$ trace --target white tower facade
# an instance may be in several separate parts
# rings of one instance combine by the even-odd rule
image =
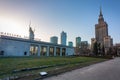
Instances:
[[[62,30],[61,37],[61,45],[66,45],[67,38],[67,34],[63,31]]]
[[[29,38],[30,40],[34,40],[34,32],[30,26],[29,28]]]

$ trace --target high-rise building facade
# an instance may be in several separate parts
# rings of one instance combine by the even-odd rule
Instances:
[[[103,46],[104,42],[104,37],[107,37],[108,35],[108,25],[104,20],[101,9],[100,10],[99,19],[98,20],[98,24],[95,24],[95,37],[98,43],[101,43]]]
[[[81,37],[76,37],[76,47],[80,48],[81,46]]]
[[[67,34],[63,31],[62,30],[61,37],[61,45],[66,45],[67,38]]]
[[[68,46],[73,47],[73,42],[69,41],[68,44]]]
[[[88,41],[81,41],[81,48],[83,49],[87,49],[88,47]]]
[[[58,44],[58,37],[57,36],[53,36],[50,38],[50,42],[54,44]]]
[[[91,49],[93,52],[95,41],[96,43],[96,39],[95,38],[91,38]]]
[[[110,35],[109,37],[108,30],[108,25],[104,20],[101,8],[100,7],[100,12],[98,20],[98,22],[99,23],[95,24],[95,38],[92,38],[91,41],[91,49],[93,49],[93,46],[96,41],[98,45],[99,44],[102,50],[103,46],[104,48],[106,53],[109,49],[109,48],[113,46],[113,39],[112,39]]]

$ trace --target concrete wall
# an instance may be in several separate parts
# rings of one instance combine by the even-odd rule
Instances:
[[[66,55],[71,56],[69,55],[74,55],[75,51],[74,52],[74,48],[66,48]]]
[[[4,51],[4,56],[24,56],[25,51],[26,52],[26,56],[29,56],[29,43],[19,41],[9,40],[5,39],[1,39],[0,42],[0,50]]]
[[[41,56],[40,53],[41,46],[47,46],[47,55],[48,57],[50,52],[49,51],[49,47],[51,46],[56,47],[54,48],[55,50],[57,46],[58,47],[61,48],[65,48],[66,50],[65,49],[66,53],[65,51],[65,56],[69,55],[73,55],[74,53],[74,48],[72,47],[65,46],[59,45],[55,46],[57,45],[53,45],[48,43],[49,44],[40,42],[33,42],[35,41],[31,42],[28,40],[28,41],[11,39],[4,39],[0,38],[0,51],[4,51],[4,55],[2,56],[30,56],[30,49],[31,43],[33,45],[37,45],[38,47],[38,54],[35,56]],[[54,53],[54,57],[55,55],[57,53]],[[61,51],[62,53],[62,50]]]

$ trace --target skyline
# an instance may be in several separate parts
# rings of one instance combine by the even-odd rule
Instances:
[[[68,45],[68,41],[72,41],[75,47],[75,38],[79,36],[81,37],[82,41],[89,41],[87,42],[91,43],[91,38],[95,37],[95,24],[99,23],[98,22],[98,18],[100,10],[100,5],[102,8],[102,10],[103,16],[108,25],[108,32],[111,36],[113,39],[114,44],[120,42],[119,39],[120,35],[119,28],[120,30],[119,26],[120,16],[119,18],[120,11],[118,11],[120,6],[120,1],[118,0],[105,0],[107,1],[101,0],[56,0],[0,0],[0,32],[6,32],[16,34],[23,36],[28,36],[29,34],[29,24],[31,20],[31,25],[34,30],[35,27],[35,36],[36,38],[40,38],[43,42],[44,41],[50,42],[50,37],[53,36],[58,36],[58,43],[60,43],[60,34],[63,30],[64,31],[67,33],[67,43]]]

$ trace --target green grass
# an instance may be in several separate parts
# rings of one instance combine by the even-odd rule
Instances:
[[[97,62],[105,60],[106,59],[100,58],[84,57],[2,57],[4,58],[0,57],[0,78],[3,78],[5,76],[12,75],[12,71],[15,70],[19,70],[23,68],[28,68],[37,67],[45,65],[61,64],[62,63],[73,63],[68,65],[71,66],[75,66],[74,62],[75,63],[79,64],[80,63],[84,64],[85,62],[85,64],[91,62],[91,63],[93,62]],[[44,70],[48,71],[51,70],[55,68],[48,68],[46,69],[41,69]],[[19,74],[26,74],[27,72],[20,72],[21,73],[16,73]],[[36,71],[30,71],[32,72],[28,72],[28,73],[35,73]],[[38,73],[38,71],[42,71],[41,70],[37,70]],[[63,67],[66,65],[61,66]]]

